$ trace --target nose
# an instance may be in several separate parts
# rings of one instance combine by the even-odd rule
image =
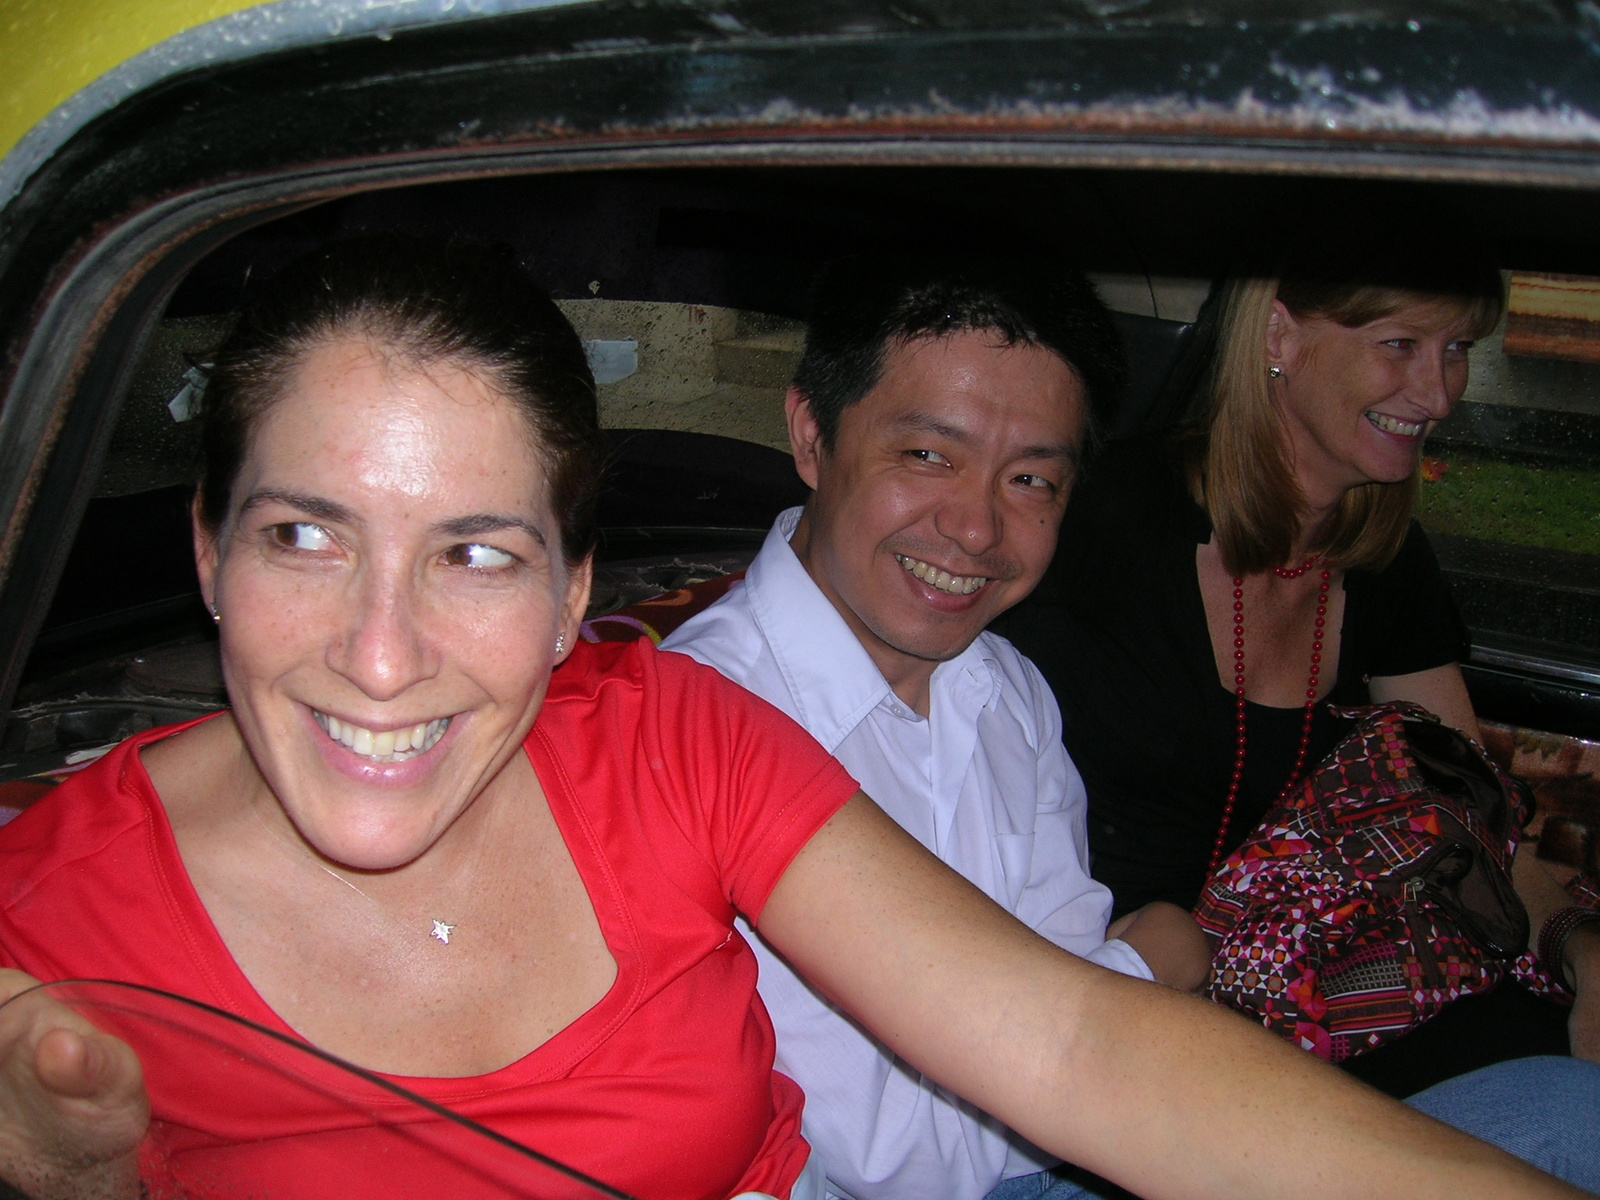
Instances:
[[[1412,397],[1423,409],[1430,420],[1437,422],[1447,417],[1465,388],[1467,380],[1467,363],[1464,357],[1446,348],[1434,354],[1419,355],[1414,369],[1411,390]]]
[[[328,666],[356,686],[366,696],[379,702],[395,699],[413,685],[437,673],[439,659],[424,628],[425,607],[408,572],[371,565],[359,573],[346,594],[341,633],[329,642]]]
[[[977,556],[989,551],[998,545],[1003,535],[1003,519],[996,490],[989,479],[974,475],[967,478],[957,477],[951,491],[936,511],[934,523],[938,533],[956,543],[964,554]]]

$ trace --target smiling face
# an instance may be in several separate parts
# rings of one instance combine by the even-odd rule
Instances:
[[[1467,384],[1470,318],[1457,303],[1419,298],[1393,314],[1354,328],[1320,317],[1298,318],[1276,302],[1268,333],[1268,359],[1284,369],[1273,387],[1290,440],[1296,477],[1314,509],[1335,505],[1348,489],[1370,482],[1397,483],[1416,471],[1425,437],[1459,399]]]
[[[425,852],[472,802],[496,787],[536,715],[548,685],[558,633],[572,645],[587,597],[589,572],[565,567],[546,475],[519,409],[473,372],[445,363],[415,370],[355,339],[314,349],[298,366],[284,395],[256,423],[222,529],[196,532],[202,591],[219,612],[223,668],[236,721],[266,789],[308,844],[333,862],[374,870],[403,865]]]
[[[990,332],[965,332],[942,338],[925,338],[888,347],[880,381],[862,400],[843,411],[835,446],[826,450],[803,397],[791,391],[788,414],[799,472],[814,492],[791,545],[810,574],[840,612],[901,698],[921,710],[928,680],[937,664],[961,653],[994,617],[1029,594],[1048,566],[1086,428],[1087,406],[1080,378],[1058,355],[1037,346],[1001,346]]]

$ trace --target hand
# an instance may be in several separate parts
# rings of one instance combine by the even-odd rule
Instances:
[[[1575,996],[1568,1024],[1570,1049],[1574,1057],[1600,1063],[1600,924],[1591,923],[1580,927],[1568,937],[1564,958],[1567,979],[1572,984]]]
[[[128,1200],[140,1196],[137,1151],[149,1121],[149,1105],[137,1056],[126,1044],[100,1031],[59,1002],[37,993],[0,1006],[0,1175],[35,1200]],[[37,981],[22,972],[0,969],[0,1004],[37,985]]]
[[[1119,938],[1135,949],[1150,968],[1157,982],[1186,991],[1195,991],[1207,981],[1213,951],[1211,943],[1190,913],[1171,903],[1156,901],[1122,917],[1107,928],[1107,939]]]

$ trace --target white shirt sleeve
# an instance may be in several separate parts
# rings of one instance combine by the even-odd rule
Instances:
[[[981,1200],[1002,1177],[1008,1161],[1023,1159],[1022,1173],[1048,1168],[1056,1159],[1032,1147],[993,1118],[954,1096],[897,1058],[802,981],[757,935],[751,937],[760,965],[760,990],[778,1031],[777,1069],[795,1079],[805,1091],[804,1132],[827,1173],[829,1194],[856,1200]]]

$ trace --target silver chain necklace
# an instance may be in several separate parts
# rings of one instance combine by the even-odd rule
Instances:
[[[389,915],[384,905],[371,896],[352,881],[317,859],[309,849],[303,846],[298,846],[269,825],[253,803],[246,800],[247,807],[270,836],[288,846],[297,858],[302,858],[352,890],[387,919]],[[447,946],[459,924],[429,916],[431,927],[427,936]],[[470,882],[475,882],[478,871],[475,863]]]

